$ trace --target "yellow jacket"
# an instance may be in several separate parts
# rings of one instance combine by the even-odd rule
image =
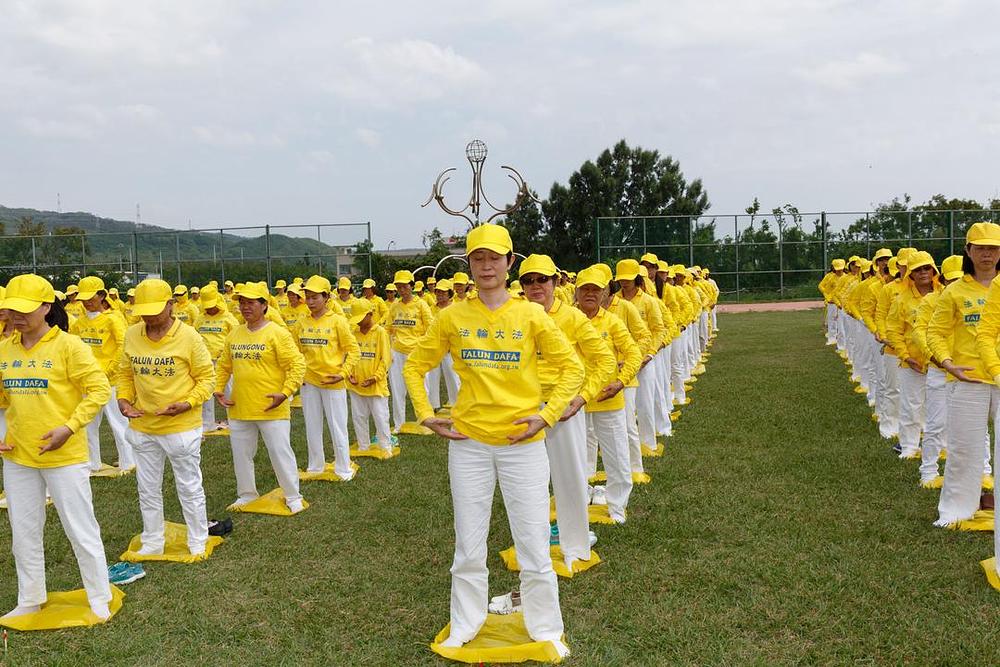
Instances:
[[[433,317],[429,307],[423,299],[413,296],[408,303],[404,304],[400,298],[391,304],[389,311],[389,323],[387,328],[391,338],[392,349],[403,354],[409,354],[430,326]]]
[[[23,347],[19,331],[0,341],[0,377],[8,404],[6,416],[8,429],[3,441],[15,449],[2,455],[21,465],[37,468],[56,467],[87,462],[89,458],[85,427],[110,398],[110,386],[107,376],[94,357],[89,346],[76,337],[53,326],[29,351]],[[43,443],[40,436],[60,425],[66,425],[74,434],[58,449],[39,455],[38,449]]]
[[[353,327],[352,331],[359,348],[359,360],[352,374],[359,384],[347,384],[348,390],[362,396],[388,396],[389,392],[387,379],[389,368],[391,364],[391,352],[389,336],[384,327],[374,324],[366,334],[362,334],[358,327]],[[361,382],[372,378],[376,380],[375,384],[367,387],[362,387]]]
[[[642,291],[638,290],[634,297],[627,300],[636,307],[650,331],[651,335],[649,346],[642,351],[647,355],[655,355],[664,341],[664,326],[660,310],[655,298]],[[625,299],[624,294],[620,294],[621,298]]]
[[[194,328],[201,336],[213,361],[217,360],[224,348],[226,340],[231,331],[240,326],[237,320],[229,311],[219,308],[219,312],[215,315],[201,314],[196,322]]]
[[[329,389],[345,389],[344,380],[330,385],[326,379],[332,375],[341,375],[345,378],[353,373],[360,356],[360,349],[347,321],[343,316],[328,311],[322,316],[316,319],[311,315],[299,321],[292,331],[297,346],[304,356],[306,366],[304,381],[314,386]]]
[[[618,317],[625,325],[630,334],[644,356],[649,356],[644,352],[651,345],[652,335],[642,318],[637,308],[628,301],[616,294],[612,298],[607,310]],[[638,387],[638,378],[634,378],[625,385],[629,387]],[[624,364],[624,358],[618,356],[617,363]]]
[[[899,280],[894,280],[885,284],[879,294],[876,309],[875,321],[877,334],[883,340],[887,340],[886,325],[886,319],[890,307],[904,284]],[[890,354],[895,354],[888,345],[885,351]]]
[[[908,279],[891,306],[886,319],[886,325],[887,339],[898,358],[900,367],[907,367],[906,358],[912,358],[924,369],[930,358],[923,355],[914,337],[917,311],[923,297],[912,282]],[[940,286],[934,283],[932,291],[940,291]]]
[[[169,434],[192,430],[202,425],[200,406],[212,397],[215,375],[211,356],[202,338],[196,330],[176,319],[167,334],[157,342],[146,337],[146,323],[131,326],[126,333],[122,359],[116,381],[118,398],[127,400],[145,415],[130,420],[130,425],[134,430],[151,434]],[[173,402],[188,401],[192,409],[174,416],[159,416],[154,413]]]
[[[972,377],[992,384],[994,375],[989,372],[986,356],[990,351],[980,344],[977,329],[982,324],[980,317],[984,312],[987,296],[987,288],[976,281],[972,276],[966,275],[950,284],[942,291],[927,328],[927,343],[934,359],[940,362],[950,359],[954,365],[970,367],[974,369],[965,373]],[[949,375],[948,380],[955,379]],[[985,336],[982,343],[986,343]]]
[[[124,318],[116,309],[109,309],[92,318],[88,317],[86,313],[72,323],[69,329],[69,333],[76,335],[85,343],[90,346],[95,358],[110,381],[114,379],[121,357],[122,345],[124,340],[125,326]]]
[[[218,360],[215,391],[223,392],[231,375],[234,381],[231,399],[236,406],[229,408],[229,418],[243,420],[267,420],[290,419],[290,408],[288,399],[272,410],[264,410],[272,403],[267,394],[282,393],[290,399],[301,385],[305,372],[305,361],[290,332],[285,328],[270,322],[256,331],[250,331],[246,325],[239,326],[230,333],[223,351]]]
[[[624,324],[619,318],[600,307],[597,313],[590,321],[609,351],[613,354],[615,359],[622,359],[622,365],[617,374],[617,378],[626,386],[633,381],[640,367],[643,358],[638,347],[632,338]],[[585,408],[587,412],[599,412],[625,409],[624,390],[607,400],[594,403],[588,402]]]
[[[862,321],[871,333],[877,333],[876,314],[878,302],[878,298],[884,286],[884,281],[877,276],[870,281],[866,281],[866,285],[859,298],[858,308],[860,312]]]
[[[982,285],[966,274],[962,279],[948,286],[947,290],[959,283],[965,283],[968,289],[961,305],[966,306],[968,313],[965,317],[966,329],[973,329],[975,333],[975,348],[981,361],[985,381],[995,383],[1000,372],[1000,357],[997,352],[997,347],[1000,342],[1000,284],[995,277],[984,294]],[[972,322],[974,317],[973,312],[977,308],[982,310],[977,322]],[[958,347],[958,338],[956,334],[956,347]],[[957,364],[957,360],[952,361]]]
[[[304,303],[300,302],[298,306],[294,307],[288,304],[278,310],[286,326],[291,330],[294,328],[295,324],[301,320],[310,316],[310,312],[308,308]]]
[[[451,416],[456,430],[478,441],[493,445],[509,445],[507,437],[523,432],[523,425],[515,425],[513,421],[538,413],[543,399],[537,361],[539,352],[561,375],[560,381],[546,398],[548,403],[539,413],[549,426],[554,425],[562,415],[570,400],[578,394],[583,384],[584,370],[577,356],[550,316],[537,304],[511,298],[496,310],[490,310],[477,298],[471,298],[445,309],[410,354],[403,371],[418,423],[435,415],[428,400],[424,383],[424,375],[439,364],[444,354],[450,353],[462,384]],[[541,430],[530,441],[542,440],[545,433]]]
[[[611,382],[617,371],[616,357],[610,353],[600,335],[585,315],[579,310],[556,298],[548,312],[577,354],[585,369],[585,379],[579,395],[589,404],[601,390]],[[543,398],[555,390],[560,380],[560,368],[549,363],[543,354],[539,360],[538,369]]]
[[[176,299],[173,312],[175,317],[184,323],[193,326],[201,312],[188,297],[180,297]]]
[[[373,324],[384,326],[388,322],[389,309],[384,299],[374,294],[369,300],[372,304],[373,308]]]
[[[927,363],[940,367],[938,360],[934,358],[927,339],[927,329],[943,290],[932,292],[924,296],[917,308],[913,330],[912,338],[917,349],[923,358],[928,359]]]

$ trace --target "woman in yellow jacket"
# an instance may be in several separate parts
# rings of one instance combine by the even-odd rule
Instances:
[[[291,332],[299,321],[309,316],[309,310],[304,301],[304,293],[302,285],[294,283],[289,285],[282,296],[285,303],[284,307],[280,307],[280,315]],[[276,298],[279,302],[283,299]]]
[[[449,355],[445,355],[440,366],[432,370],[427,374],[425,383],[429,399],[433,408],[437,411],[442,407],[440,390],[442,377],[444,378],[448,407],[453,406],[456,400],[459,386],[459,381],[452,364]],[[431,308],[432,316],[436,319],[442,310],[452,304],[454,292],[452,282],[446,278],[439,281],[435,280],[432,288],[435,301]]]
[[[346,318],[330,311],[328,306],[331,296],[331,285],[325,277],[314,275],[307,280],[304,287],[306,304],[310,311],[309,316],[299,321],[292,332],[295,341],[305,358],[306,369],[301,394],[308,452],[307,472],[322,472],[326,465],[323,432],[323,421],[325,416],[334,452],[334,472],[343,481],[350,481],[354,475],[350,459],[350,445],[347,427],[348,412],[345,379],[352,374],[359,358],[360,351]],[[349,308],[360,313],[364,308],[364,300],[355,299]]]
[[[88,450],[84,429],[110,397],[108,377],[84,342],[65,332],[66,314],[56,302],[50,282],[36,275],[21,275],[11,279],[0,307],[8,311],[15,334],[0,343],[0,377],[8,403],[8,429],[0,445],[18,587],[18,604],[5,618],[37,612],[47,600],[43,538],[45,519],[46,488],[50,493],[64,530],[74,550],[92,612],[103,620],[110,616],[111,589],[100,528],[94,514],[89,477]]]
[[[394,433],[398,433],[402,425],[406,422],[405,411],[408,386],[403,377],[403,368],[409,355],[431,324],[433,316],[425,301],[414,293],[414,280],[411,271],[401,270],[394,274],[394,283],[399,296],[389,307],[388,329],[393,353],[393,360],[390,369],[390,384]]]
[[[587,504],[590,500],[586,473],[587,465],[587,415],[581,409],[595,400],[616,376],[617,368],[615,357],[583,313],[556,297],[558,271],[550,256],[534,254],[522,260],[519,269],[519,278],[528,301],[541,305],[564,334],[585,368],[585,382],[578,395],[572,399],[566,411],[546,435],[546,446],[555,501],[559,543],[567,568],[573,572],[573,563],[578,560],[588,561],[592,558]],[[558,369],[543,356],[538,362],[543,398],[548,396],[559,382]]]
[[[505,227],[485,223],[469,231],[466,250],[478,296],[447,307],[412,349],[403,371],[419,422],[449,440],[449,471],[456,537],[452,579],[450,635],[440,645],[457,648],[475,637],[486,619],[488,604],[487,538],[495,487],[499,481],[520,568],[520,588],[526,630],[534,641],[551,642],[561,657],[569,652],[562,640],[564,628],[559,605],[558,588],[549,550],[549,468],[542,429],[555,425],[583,384],[583,366],[551,318],[536,304],[512,298],[505,288],[505,275],[514,261],[511,239]],[[462,386],[450,418],[435,417],[423,389],[423,377],[446,353],[451,355]],[[557,369],[560,379],[543,409],[537,358],[539,352]]]
[[[374,323],[380,325],[384,325],[388,317],[388,308],[384,300],[375,293],[376,284],[373,279],[369,278],[363,281],[362,286],[362,298],[371,301]]]
[[[354,429],[359,449],[367,450],[370,444],[369,417],[373,420],[378,446],[386,453],[391,454],[393,450],[393,440],[390,433],[388,399],[388,370],[391,363],[391,351],[388,333],[376,320],[372,301],[360,305],[349,321],[360,352],[359,360],[353,371],[347,378]]]
[[[877,340],[882,352],[881,403],[876,404],[880,435],[885,439],[890,440],[898,436],[899,412],[899,399],[898,360],[894,349],[889,342],[886,326],[889,309],[897,296],[905,286],[906,270],[906,263],[913,249],[904,248],[897,252],[896,261],[898,273],[890,282],[886,283],[879,294],[875,317]]]
[[[925,414],[926,386],[926,368],[929,360],[923,356],[915,339],[917,310],[925,295],[942,291],[936,280],[937,272],[932,255],[921,250],[909,258],[906,283],[891,306],[886,321],[888,339],[899,360],[900,409],[899,422],[899,458],[912,458],[917,455]]]
[[[223,301],[216,288],[208,286],[201,292],[201,299],[204,310],[195,322],[194,327],[201,337],[209,353],[214,368],[225,347],[225,342],[229,334],[239,326],[239,322],[225,307]],[[207,432],[217,430],[228,429],[228,423],[215,421],[215,400],[209,399],[202,404],[202,416],[203,430]],[[228,392],[232,387],[227,387]]]
[[[661,286],[657,277],[657,266],[658,258],[653,253],[645,253],[640,262],[640,274],[642,290],[652,297],[659,310],[663,326],[661,344],[654,357],[654,374],[656,379],[654,394],[654,425],[658,436],[668,437],[672,435],[672,423],[669,418],[672,407],[672,393],[670,389],[671,367],[671,345],[677,334],[676,324],[670,310],[663,299]]]
[[[837,310],[833,300],[833,291],[846,268],[846,261],[841,258],[834,258],[831,263],[831,271],[825,274],[817,287],[823,296],[825,307],[825,325],[827,341],[827,345],[836,345],[836,322]]]
[[[174,317],[171,288],[167,282],[156,279],[146,279],[137,285],[135,312],[144,320],[127,331],[117,381],[118,407],[129,420],[129,435],[135,450],[138,495],[143,524],[139,553],[143,555],[162,555],[165,545],[165,527],[162,488],[165,461],[169,459],[187,530],[187,545],[191,556],[203,555],[208,536],[208,524],[200,461],[201,440],[203,432],[200,405],[212,400],[215,375],[211,357],[200,334]]]
[[[623,359],[623,363],[612,381],[601,389],[595,400],[585,406],[588,424],[598,443],[607,477],[606,493],[595,487],[594,503],[607,505],[610,518],[616,523],[625,523],[629,497],[633,486],[625,419],[625,402],[622,392],[625,386],[639,371],[643,355],[619,318],[600,307],[607,284],[599,270],[586,269],[577,276],[576,293],[577,306],[597,331],[615,357]]]
[[[276,477],[290,511],[295,514],[304,508],[300,491],[295,455],[290,442],[290,399],[300,387],[305,371],[305,361],[289,331],[266,318],[269,293],[266,286],[259,283],[246,283],[237,294],[245,323],[232,331],[218,360],[214,397],[228,410],[238,498],[232,505],[242,506],[258,498],[253,459],[257,450],[259,434],[263,439]],[[232,394],[228,399],[223,392],[231,376],[233,380]]]
[[[84,315],[76,319],[70,327],[69,333],[76,335],[90,347],[96,359],[103,369],[111,384],[115,379],[121,358],[125,327],[124,318],[119,311],[110,307],[106,300],[107,293],[102,278],[89,276],[82,279],[79,284],[78,300],[84,308]],[[118,466],[120,470],[131,470],[135,465],[132,447],[126,437],[127,421],[118,409],[116,392],[113,383],[110,398],[87,426],[87,438],[89,447],[91,472],[96,472],[102,468],[100,437],[100,427],[103,416],[108,419],[118,452]]]
[[[1000,260],[1000,226],[992,223],[975,223],[967,232],[963,264],[963,277],[950,285],[942,292],[927,329],[927,341],[933,357],[948,374],[951,385],[948,400],[947,431],[948,455],[935,525],[944,526],[969,518],[979,509],[985,454],[988,463],[988,423],[1000,405],[1000,395],[991,364],[997,353],[988,348],[997,344],[996,317],[988,315],[988,290],[997,274],[997,267]]]
[[[921,444],[920,485],[925,488],[938,488],[943,481],[939,474],[939,455],[946,448],[947,438],[947,408],[948,386],[946,374],[934,357],[927,340],[927,329],[940,297],[941,291],[935,291],[923,296],[917,310],[913,334],[913,341],[922,358],[927,359],[925,410],[925,416]],[[939,281],[943,288],[964,276],[962,269],[963,256],[953,255],[942,261]]]

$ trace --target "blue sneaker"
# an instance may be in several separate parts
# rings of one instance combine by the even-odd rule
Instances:
[[[558,525],[554,523],[550,528],[550,545],[558,545],[560,542]]]
[[[130,583],[142,578],[146,575],[143,567],[140,564],[119,562],[109,567],[109,578],[111,583],[117,585],[122,585]]]
[[[898,442],[892,446],[891,450],[897,454],[901,454],[902,452],[901,446]]]

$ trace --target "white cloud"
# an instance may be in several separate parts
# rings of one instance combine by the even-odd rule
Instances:
[[[91,140],[96,136],[96,128],[91,124],[81,120],[61,120],[40,118],[33,116],[28,116],[20,119],[20,125],[29,135],[42,139],[58,139]]]
[[[249,131],[217,126],[210,127],[206,126],[194,126],[192,130],[196,138],[204,144],[221,148],[253,148],[257,147],[270,148],[279,148],[284,147],[286,141],[275,135],[260,136]]]
[[[358,128],[355,133],[358,139],[365,145],[371,148],[378,147],[381,143],[381,136],[379,132],[368,128]]]
[[[906,71],[906,66],[900,62],[876,53],[864,52],[849,60],[831,61],[813,68],[799,67],[794,70],[795,74],[807,81],[839,91],[852,90],[871,79],[898,74]]]

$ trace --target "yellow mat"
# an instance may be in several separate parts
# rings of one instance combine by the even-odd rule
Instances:
[[[211,431],[207,431],[202,434],[206,437],[227,437],[231,435],[231,430],[227,428],[225,429],[219,429]]]
[[[854,393],[857,394],[867,394],[867,389],[859,385],[854,388]]]
[[[932,480],[920,483],[920,487],[924,489],[941,489],[943,485],[944,477],[940,475],[938,475]]]
[[[876,424],[879,423],[879,418],[877,414],[872,414],[871,417],[871,421]]]
[[[228,511],[239,512],[265,514],[279,516],[293,516],[291,510],[287,507],[284,494],[280,487],[259,497],[255,500],[241,506],[231,505],[228,507]],[[309,503],[303,499],[303,509],[308,509]]]
[[[945,461],[947,458],[947,450],[945,449],[941,449],[939,453],[939,461]]]
[[[700,364],[692,371],[692,375],[697,376],[704,374],[706,371],[704,364]]]
[[[525,629],[522,612],[517,612],[507,615],[488,614],[486,621],[475,638],[461,647],[454,648],[443,647],[439,644],[450,636],[450,622],[438,633],[430,647],[433,652],[447,659],[467,663],[516,663],[528,661],[555,663],[562,662],[558,652],[551,642],[534,642]]]
[[[380,460],[386,460],[398,456],[401,450],[399,446],[392,447],[391,451],[387,451],[376,445],[372,445],[366,450],[362,450],[356,446],[350,449],[350,455],[353,457],[368,457]]]
[[[632,472],[631,475],[633,484],[646,484],[651,482],[651,477],[648,473],[642,472]],[[588,483],[608,481],[606,471],[600,470],[595,475],[588,478]]]
[[[428,428],[417,423],[407,421],[399,428],[399,433],[413,435],[434,435],[434,432]]]
[[[224,539],[219,536],[209,536],[205,546],[205,553],[195,556],[190,553],[187,544],[187,529],[185,525],[172,522],[165,522],[165,543],[162,555],[145,555],[137,553],[142,548],[141,535],[134,536],[130,542],[127,550],[120,556],[120,560],[132,562],[157,561],[192,563],[205,560],[211,556],[214,548],[223,543]]]
[[[641,444],[641,452],[643,456],[658,457],[662,456],[664,452],[664,444],[657,442],[655,448],[651,448],[645,444]]]
[[[0,626],[23,631],[50,630],[97,625],[106,622],[120,610],[125,593],[117,587],[111,585],[112,599],[109,605],[111,616],[103,621],[91,611],[85,590],[81,589],[65,592],[49,592],[47,601],[38,612],[7,619],[0,620]]]
[[[681,416],[681,412],[679,410],[675,410],[670,414],[670,418],[672,422],[676,422],[680,417]]]
[[[588,505],[588,517],[589,523],[594,523],[615,525],[614,520],[610,517],[607,506]],[[556,516],[555,501],[554,497],[550,497],[550,521],[556,521]]]
[[[686,397],[684,401],[673,400],[673,407],[675,408],[682,407],[690,404],[692,400],[690,397]]]
[[[993,510],[978,510],[972,518],[955,522],[947,526],[953,530],[966,531],[975,531],[992,532],[994,529],[994,523],[995,519]]]
[[[300,395],[296,394],[292,399],[290,406],[294,408],[301,408],[302,406],[301,399]]]
[[[996,558],[992,556],[991,558],[981,561],[980,564],[984,571],[988,582],[994,589],[1000,591],[1000,576],[998,576],[996,568]]]
[[[300,470],[298,473],[300,481],[324,481],[339,482],[344,481],[341,477],[334,472],[334,463],[327,463],[322,472],[309,472]],[[352,461],[350,465],[356,476],[359,469],[358,465]]]
[[[560,545],[550,545],[550,554],[554,571],[560,577],[571,578],[576,574],[587,570],[600,563],[601,559],[595,551],[591,550],[589,561],[574,560],[571,571],[566,565]],[[508,569],[515,572],[520,570],[516,555],[516,547],[511,547],[500,552],[501,558]]]
[[[91,471],[90,476],[93,477],[116,478],[132,474],[135,470],[135,466],[125,469],[120,468],[103,463],[101,469],[97,471]]]
[[[994,479],[993,475],[984,475],[982,481],[982,490],[994,490]]]

